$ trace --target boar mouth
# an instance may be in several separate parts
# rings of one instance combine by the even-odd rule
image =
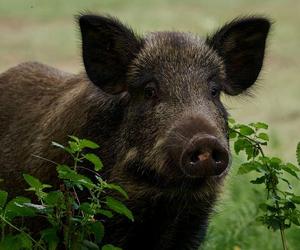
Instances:
[[[145,185],[152,188],[155,187],[163,191],[173,191],[180,190],[180,192],[186,192],[197,191],[205,187],[211,179],[219,179],[219,176],[205,177],[195,177],[191,178],[187,176],[182,175],[174,176],[170,176],[166,174],[162,174],[150,167],[145,165],[142,161],[136,161],[129,163],[126,167],[126,175],[132,180],[139,185]],[[171,166],[164,166],[169,168]]]

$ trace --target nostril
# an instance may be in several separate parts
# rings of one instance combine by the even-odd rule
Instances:
[[[194,152],[193,152],[190,158],[190,164],[195,164],[199,161],[199,157],[200,151],[198,150]]]
[[[217,164],[222,162],[223,156],[222,158],[222,153],[218,152],[220,151],[214,150],[213,149],[212,155],[212,159],[213,159],[216,164],[217,162]]]
[[[201,177],[219,175],[227,168],[229,158],[227,149],[222,146],[216,137],[207,135],[205,136],[197,137],[191,140],[190,144],[187,147],[183,152],[181,156],[180,165],[182,170],[186,175],[194,177],[195,176]]]

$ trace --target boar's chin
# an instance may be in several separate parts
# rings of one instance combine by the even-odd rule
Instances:
[[[184,195],[187,194],[193,194],[194,192],[198,192],[202,190],[207,189],[208,186],[210,190],[216,189],[222,182],[223,177],[204,177],[206,178],[198,177],[193,178],[185,176],[181,174],[174,174],[162,173],[158,172],[155,168],[145,165],[142,161],[134,161],[127,164],[125,168],[126,173],[127,177],[129,177],[131,181],[136,183],[140,186],[145,186],[145,188],[156,189],[160,192],[170,193],[170,192]],[[170,169],[170,166],[160,166],[162,167]]]

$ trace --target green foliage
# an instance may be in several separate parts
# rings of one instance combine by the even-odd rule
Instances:
[[[298,208],[298,204],[300,204],[300,197],[294,194],[292,185],[285,175],[290,175],[298,180],[300,179],[298,175],[300,170],[297,166],[289,162],[285,163],[280,158],[267,156],[263,150],[263,147],[268,145],[269,137],[266,132],[268,125],[260,122],[256,123],[250,123],[249,125],[237,124],[234,119],[229,119],[230,131],[229,137],[234,141],[234,149],[237,155],[238,154],[244,153],[247,160],[239,166],[238,174],[247,174],[251,172],[255,172],[257,177],[249,182],[256,185],[263,184],[266,191],[266,200],[258,205],[260,213],[256,220],[269,228],[276,230],[280,230],[284,250],[287,249],[284,230],[291,227],[293,224],[300,227],[300,211]],[[296,156],[299,164],[300,149],[299,142],[296,152]],[[288,186],[284,189],[282,189],[284,182]]]
[[[39,203],[33,203],[28,197],[16,197],[9,201],[7,200],[8,194],[6,191],[0,190],[0,226],[2,231],[2,235],[0,243],[0,249],[46,249],[55,250],[59,245],[63,245],[65,249],[93,249],[116,250],[121,249],[109,244],[103,245],[102,242],[105,232],[103,221],[113,217],[115,213],[126,217],[133,222],[134,219],[132,213],[120,200],[111,196],[118,193],[118,197],[128,198],[126,191],[118,185],[113,183],[109,183],[102,179],[99,171],[103,168],[103,164],[97,155],[86,151],[100,148],[97,144],[89,140],[81,139],[71,135],[67,146],[53,142],[52,145],[65,151],[72,158],[73,162],[72,166],[64,164],[57,164],[56,169],[61,183],[60,188],[56,190],[50,185],[42,183],[40,180],[28,174],[24,174],[23,177],[29,186],[26,190],[34,193]],[[21,221],[27,217],[42,217],[46,218],[47,222],[44,229],[40,232],[39,237],[35,236],[24,226],[16,221]],[[82,192],[89,197],[83,200],[79,197]],[[82,169],[90,175],[84,175]]]

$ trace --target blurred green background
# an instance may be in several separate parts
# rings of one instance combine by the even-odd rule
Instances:
[[[285,1],[281,0],[230,0],[224,1],[168,0],[164,1],[158,0],[71,0],[0,0],[0,72],[23,61],[33,60],[42,62],[67,71],[75,73],[83,69],[80,56],[80,40],[79,31],[73,15],[86,10],[98,13],[104,13],[116,16],[130,25],[140,34],[156,30],[170,30],[189,31],[201,35],[205,35],[213,31],[225,22],[242,15],[262,14],[272,19],[274,24],[269,41],[264,68],[257,85],[253,91],[254,97],[223,97],[230,114],[237,120],[243,122],[264,121],[270,124],[271,139],[269,153],[273,155],[277,155],[289,161],[295,162],[295,150],[297,142],[300,141],[300,82],[299,78],[300,64],[300,1],[296,0]],[[281,249],[280,232],[271,232],[256,224],[254,218],[256,211],[256,201],[263,198],[254,191],[249,183],[247,177],[236,176],[236,167],[233,166],[221,199],[212,220],[204,249],[231,249],[235,250],[244,249],[261,249],[268,250]],[[290,250],[300,249],[300,229],[292,228],[287,234]],[[296,188],[300,189],[299,183]]]

